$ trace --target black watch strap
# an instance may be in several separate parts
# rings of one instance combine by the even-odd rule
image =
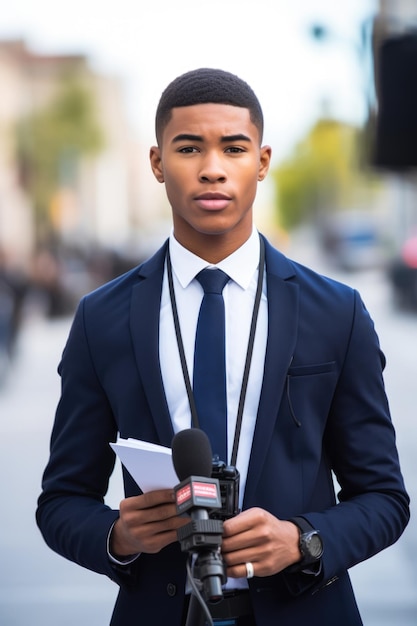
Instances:
[[[315,576],[321,571],[321,557],[318,559],[311,559],[304,553],[303,546],[303,535],[314,534],[319,533],[305,518],[299,516],[288,519],[299,528],[300,534],[300,549],[302,556],[301,560],[288,568],[288,572],[301,572],[311,574]]]
[[[304,533],[310,532],[315,530],[315,529],[305,518],[297,516],[298,517],[289,518],[291,519],[287,520],[293,523],[298,526],[301,532]]]

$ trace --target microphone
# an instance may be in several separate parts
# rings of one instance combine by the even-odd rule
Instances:
[[[176,434],[172,441],[172,457],[174,468],[179,479],[181,481],[192,475],[211,477],[212,467],[212,454],[211,445],[208,437],[203,430],[196,428],[191,428],[180,431]]]
[[[223,598],[222,584],[226,582],[225,570],[220,551],[223,531],[223,521],[209,518],[210,511],[222,508],[219,480],[211,477],[212,469],[212,452],[210,442],[203,430],[192,428],[177,432],[172,441],[172,455],[173,465],[180,482],[174,489],[178,514],[190,514],[191,522],[178,530],[177,535],[180,542],[182,551],[197,555],[194,565],[194,571],[197,579],[201,581],[204,598],[210,602],[217,602]]]

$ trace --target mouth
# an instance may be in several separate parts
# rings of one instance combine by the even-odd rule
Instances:
[[[195,197],[195,200],[199,208],[206,210],[222,210],[226,208],[229,204],[232,198],[226,194],[218,192],[206,192]]]

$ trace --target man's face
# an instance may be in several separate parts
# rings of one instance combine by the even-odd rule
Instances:
[[[219,245],[229,254],[247,240],[252,230],[252,209],[258,181],[264,178],[268,170],[271,152],[268,146],[260,147],[258,130],[251,120],[248,109],[228,105],[207,103],[173,109],[171,118],[163,132],[160,146],[151,148],[151,165],[157,180],[165,183],[167,195],[172,208],[175,238],[183,245],[197,254],[210,246]]]

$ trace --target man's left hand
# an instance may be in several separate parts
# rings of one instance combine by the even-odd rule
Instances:
[[[280,520],[262,508],[251,508],[224,522],[224,530],[222,546],[222,555],[227,568],[227,577],[247,577],[246,563],[252,563],[254,575],[263,577],[276,574],[301,559],[301,555],[299,547],[299,531],[296,525],[291,522]]]

